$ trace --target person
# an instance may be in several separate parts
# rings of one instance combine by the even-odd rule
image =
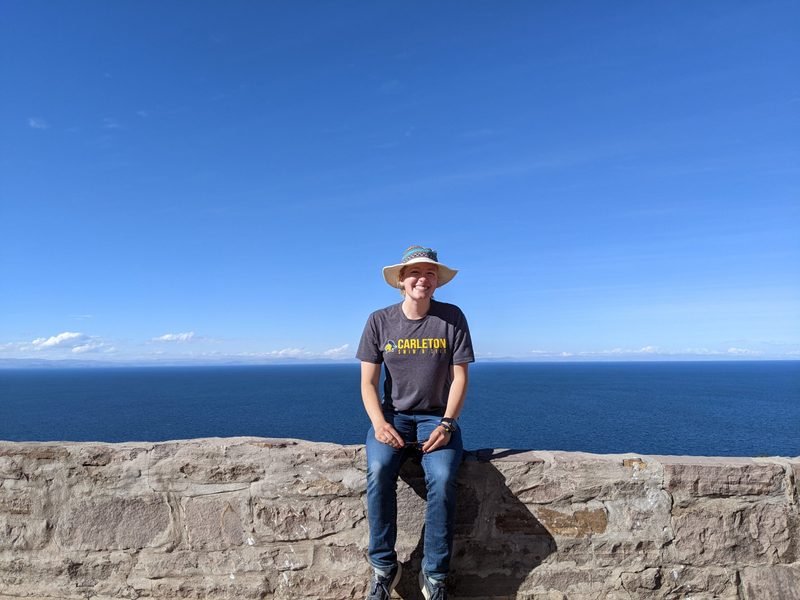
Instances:
[[[400,289],[403,301],[373,312],[367,320],[356,355],[361,362],[361,391],[363,403],[371,423],[366,442],[367,464],[367,508],[370,531],[368,557],[374,571],[367,600],[388,600],[402,573],[395,549],[397,526],[396,484],[401,464],[413,447],[421,449],[427,492],[422,569],[419,578],[425,600],[444,600],[452,546],[456,493],[456,479],[463,452],[461,431],[457,421],[466,397],[469,364],[475,360],[467,320],[458,306],[433,300],[434,292],[452,280],[457,271],[439,262],[437,252],[423,246],[412,246],[405,251],[400,263],[384,267],[383,275],[388,285]],[[381,364],[385,371],[382,401],[379,396]]]

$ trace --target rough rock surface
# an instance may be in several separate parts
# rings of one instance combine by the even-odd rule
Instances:
[[[155,443],[0,443],[0,598],[59,599],[327,599],[364,598],[369,571],[366,561],[365,466],[363,447],[256,438],[234,438]],[[581,600],[597,599],[800,600],[800,459],[672,457],[494,450],[468,454],[460,473],[451,597],[472,599]],[[398,488],[399,534],[398,551],[407,568],[396,595],[406,599],[422,598],[414,579],[420,563],[425,491],[421,466],[412,457],[404,466]]]

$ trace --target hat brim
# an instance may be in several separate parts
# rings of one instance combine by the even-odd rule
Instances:
[[[418,257],[403,263],[387,266],[383,268],[383,275],[386,282],[395,289],[399,288],[399,278],[402,268],[412,264],[423,263],[427,263],[437,265],[438,269],[438,287],[445,285],[453,279],[458,271],[443,264],[424,257]]]

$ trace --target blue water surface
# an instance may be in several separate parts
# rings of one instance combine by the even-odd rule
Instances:
[[[800,362],[752,362],[632,363],[479,363],[471,367],[469,394],[461,420],[467,448],[520,448],[618,453],[718,455],[723,456],[800,455]],[[360,402],[357,364],[324,365],[0,370],[0,440],[153,441],[218,436],[289,437],[343,443],[362,443],[369,424]]]

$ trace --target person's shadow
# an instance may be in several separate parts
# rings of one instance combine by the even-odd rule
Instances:
[[[511,450],[499,451],[488,449],[466,452],[459,473],[454,543],[448,580],[450,597],[459,598],[480,598],[515,597],[522,583],[545,558],[556,550],[555,540],[524,504],[514,496],[505,483],[505,476],[489,461],[523,452]],[[418,579],[423,551],[426,486],[418,454],[411,454],[401,468],[400,477],[409,487],[398,485],[398,550],[403,566],[403,573],[395,593],[405,600],[422,600]],[[416,544],[405,561],[402,549],[412,547],[416,539]]]

